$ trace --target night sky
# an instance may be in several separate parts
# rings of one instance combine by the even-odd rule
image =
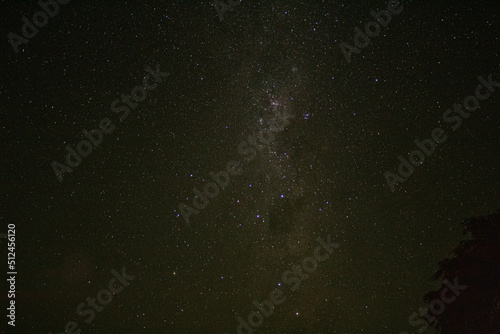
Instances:
[[[407,318],[424,305],[423,296],[439,284],[428,279],[463,238],[462,220],[492,213],[500,208],[499,148],[500,144],[500,34],[498,1],[403,1],[389,6],[386,1],[221,1],[217,3],[189,1],[62,1],[38,32],[22,28],[41,8],[37,1],[4,0],[1,5],[1,124],[0,216],[2,237],[11,223],[16,225],[16,327],[7,326],[7,281],[1,279],[2,325],[6,333],[61,333],[70,322],[68,333],[236,333],[241,318],[247,325],[239,333],[417,333]],[[268,316],[248,316],[259,309],[253,301],[280,300]],[[7,277],[7,239],[0,238],[3,277]],[[392,10],[391,19],[380,17],[382,24],[365,27],[379,11]],[[87,300],[106,300],[92,309]],[[415,140],[431,153],[424,156]]]

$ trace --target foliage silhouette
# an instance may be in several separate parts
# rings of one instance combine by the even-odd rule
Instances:
[[[442,280],[449,281],[452,285],[456,280],[461,285],[468,286],[450,303],[443,302],[444,307],[442,311],[437,307],[433,308],[439,312],[432,313],[429,309],[422,319],[428,320],[430,326],[435,328],[437,332],[444,334],[493,334],[500,333],[500,211],[488,216],[471,218],[464,221],[464,235],[468,236],[467,240],[463,240],[453,251],[454,257],[439,262],[439,268],[430,280]],[[443,289],[447,289],[444,293],[445,298],[450,300],[452,293],[448,285],[442,284],[438,290],[428,292],[424,297],[424,301],[430,304],[436,300],[442,300]]]

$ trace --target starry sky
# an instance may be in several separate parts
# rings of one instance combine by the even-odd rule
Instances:
[[[253,302],[267,300],[276,288],[287,298],[253,331],[259,333],[414,333],[407,317],[424,305],[422,297],[438,283],[428,280],[462,238],[462,220],[492,213],[500,208],[499,148],[500,144],[500,87],[492,85],[490,96],[454,130],[442,115],[475,91],[481,77],[500,81],[498,1],[400,1],[397,13],[366,46],[346,57],[341,47],[343,42],[355,48],[355,31],[375,19],[369,13],[387,9],[387,1],[284,0],[280,1],[73,1],[59,5],[59,10],[28,42],[12,47],[8,34],[22,35],[23,17],[31,18],[40,8],[36,1],[4,0],[1,5],[1,150],[0,233],[7,234],[7,224],[16,224],[17,313],[15,333],[60,333],[71,320],[82,333],[237,333],[238,317],[245,319],[257,309]],[[434,128],[441,128],[448,137],[404,182],[397,183],[393,192],[383,173],[397,173],[400,155],[406,157],[418,147],[413,141],[431,138]],[[122,268],[135,278],[91,319],[77,314],[77,305],[98,294]],[[293,291],[285,273],[314,254],[319,239],[335,243],[335,247]],[[103,135],[98,143],[72,168],[67,161],[68,145],[73,151],[93,128]],[[3,259],[7,258],[7,241],[0,238]],[[67,169],[58,178],[54,162]],[[8,302],[5,292],[1,294],[2,309]],[[215,191],[213,174],[220,179]]]

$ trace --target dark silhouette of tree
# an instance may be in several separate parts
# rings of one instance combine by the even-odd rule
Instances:
[[[438,332],[444,334],[487,334],[500,333],[500,211],[491,215],[483,217],[471,218],[463,222],[465,235],[470,237],[462,242],[453,250],[454,257],[439,262],[439,268],[430,280],[443,280],[444,282],[438,290],[425,294],[424,301],[430,305],[427,313],[422,317]]]

